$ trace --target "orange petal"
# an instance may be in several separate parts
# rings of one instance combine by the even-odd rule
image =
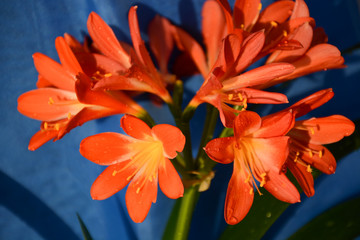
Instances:
[[[223,138],[216,138],[208,142],[204,149],[207,154],[211,159],[215,161],[223,164],[227,164],[233,162],[234,160],[233,143],[234,145],[234,137],[227,137]]]
[[[186,141],[185,137],[181,131],[181,130],[174,126],[166,124],[160,124],[155,126],[151,129],[152,135],[156,139],[160,140],[162,142],[164,150],[165,156],[166,157],[171,159],[176,157],[177,156],[177,152],[182,152],[183,149]]]
[[[103,78],[98,81],[93,88],[95,90],[125,90],[150,92],[154,92],[154,89],[143,81],[140,81],[136,78],[132,78],[121,75],[116,75],[104,78]]]
[[[292,12],[292,10],[294,6],[294,1],[290,0],[285,0],[281,1],[277,1],[271,4],[264,9],[261,13],[259,17],[256,25],[253,30],[259,30],[265,28],[263,27],[269,28],[267,27],[271,26],[271,21],[272,21],[276,23],[282,23],[286,21],[290,16]],[[267,28],[266,31],[267,33]]]
[[[167,69],[168,61],[174,46],[174,41],[172,35],[171,25],[169,21],[165,18],[156,15],[152,21],[150,22],[148,31],[149,35],[149,44],[152,51],[157,60],[161,73],[168,73]]]
[[[152,136],[151,130],[149,126],[144,122],[138,118],[135,117],[130,115],[124,115],[121,119],[121,127],[125,132],[127,134],[137,139],[145,140],[149,138],[149,136]]]
[[[116,164],[129,159],[135,154],[132,150],[130,144],[135,142],[138,140],[118,133],[108,132],[106,133],[102,133],[87,137],[88,138],[83,139],[80,145],[80,152],[84,157],[93,162],[97,164],[103,165],[107,165]]]
[[[296,118],[300,117],[317,108],[321,106],[330,100],[334,95],[334,91],[330,88],[328,89],[324,89],[314,93],[307,97],[297,102],[285,110],[287,110],[292,109],[294,113]]]
[[[283,82],[283,81],[296,78],[305,75],[315,72],[325,70],[337,68],[343,68],[344,59],[341,55],[341,53],[335,46],[328,44],[319,44],[309,49],[309,50],[305,55],[296,61],[292,63],[296,68],[293,73],[288,76],[281,77],[277,81],[277,83]]]
[[[294,116],[292,112],[293,111],[281,111],[281,112],[270,115],[267,116],[262,118],[262,122],[261,127],[260,129],[253,133],[253,136],[259,138],[267,138],[279,136],[283,136],[288,133],[289,130],[294,126],[295,120]]]
[[[203,50],[199,43],[190,35],[183,30],[177,27],[174,27],[174,31],[173,31],[176,42],[179,49],[187,52],[191,57],[201,74],[205,77],[208,75],[209,71],[204,51]]]
[[[33,53],[33,58],[35,67],[41,76],[48,80],[51,84],[61,89],[62,89],[66,90],[75,92],[75,79],[76,81],[75,75],[65,70],[60,64],[43,54],[39,53],[35,53],[34,55]]]
[[[278,137],[264,138],[251,138],[251,143],[253,148],[254,154],[259,158],[255,161],[254,170],[253,168],[255,176],[259,176],[265,171],[273,171],[278,173],[281,171],[282,167],[285,162],[289,152],[288,147],[288,143],[289,137],[283,136]]]
[[[42,128],[41,130],[34,134],[31,138],[28,146],[28,150],[33,151],[37,150],[40,147],[47,142],[53,139],[58,135],[58,131],[54,130],[50,130],[44,131]]]
[[[261,1],[259,0],[239,0],[235,1],[233,13],[234,25],[237,28],[242,28],[250,32],[253,26],[256,22],[258,18],[260,10],[261,10]]]
[[[234,90],[243,87],[250,87],[265,84],[274,79],[278,77],[285,76],[293,72],[295,68],[293,65],[286,63],[272,63],[274,64],[269,64],[255,68],[237,76],[229,79],[223,82],[223,90],[225,91]]]
[[[213,67],[214,68],[218,67],[222,69],[225,73],[231,74],[233,73],[228,70],[233,70],[235,61],[236,61],[239,55],[241,48],[242,39],[240,39],[237,35],[233,34],[229,34],[225,39],[223,39],[219,54]]]
[[[39,88],[41,89],[32,90],[21,95],[18,99],[18,111],[28,117],[31,118],[43,121],[54,121],[66,118],[70,115],[76,115],[85,106],[77,100],[76,95],[72,92],[67,91],[59,89],[51,88]]]
[[[235,118],[234,125],[234,134],[236,138],[237,139],[248,135],[253,133],[259,129],[261,125],[261,120],[260,116],[256,113],[251,111],[243,111],[239,113],[239,115]]]
[[[264,186],[266,189],[268,191],[275,197],[280,200],[285,202],[292,203],[300,202],[300,195],[298,191],[294,185],[289,180],[283,172],[269,171],[266,176],[268,177],[268,178]]]
[[[351,135],[355,131],[355,126],[353,122],[347,118],[343,116],[339,115],[333,115],[328,117],[318,118],[313,118],[308,120],[298,121],[296,122],[295,127],[291,132],[291,136],[294,137],[299,138],[301,135],[306,138],[309,139],[309,143],[314,144],[328,144],[340,141],[343,137]],[[308,129],[308,131],[303,131],[304,128]]]
[[[229,93],[233,93],[233,95],[241,94],[242,98],[246,98],[247,103],[253,103],[260,104],[258,103],[267,104],[275,104],[288,103],[288,99],[287,99],[286,95],[280,93],[264,91],[250,88],[241,88],[234,91],[227,92]],[[231,100],[235,102],[238,101],[241,106],[243,104],[243,100],[238,99],[240,100]],[[235,103],[233,104],[236,105]]]
[[[88,19],[87,23],[87,27],[90,35],[93,40],[101,51],[103,53],[107,56],[115,60],[122,64],[126,68],[130,68],[130,59],[128,53],[123,49],[112,30],[104,21],[99,15],[94,12],[91,12]]]
[[[128,179],[129,175],[130,177],[136,169],[130,165],[127,164],[131,161],[125,161],[120,163],[108,166],[97,178],[94,182],[92,186],[90,191],[91,197],[95,200],[103,200],[110,197],[122,189],[128,184],[131,179]]]
[[[151,181],[140,178],[138,179],[134,179],[128,186],[125,198],[128,211],[131,218],[134,222],[139,223],[143,221],[146,217],[151,206],[151,203],[156,201],[157,189],[157,179]],[[142,181],[145,181],[144,185],[140,188]]]
[[[244,40],[244,44],[242,48],[242,51],[239,56],[236,62],[235,67],[235,73],[239,73],[245,70],[248,66],[252,64],[255,58],[259,53],[263,47],[264,45],[265,39],[265,35],[263,31],[259,31],[254,33],[249,36]]]
[[[113,59],[100,54],[92,54],[92,56],[95,60],[97,69],[102,69],[107,73],[114,73],[123,72],[127,70],[127,68],[126,68],[118,62],[114,60]]]
[[[227,0],[215,0],[218,2],[222,9],[225,15],[226,22],[227,28],[227,33],[229,33],[233,32],[234,28],[233,20],[232,15],[231,8]]]
[[[202,34],[204,39],[204,43],[207,49],[208,65],[211,66],[214,64],[219,52],[220,47],[222,39],[225,37],[226,31],[225,27],[226,21],[224,13],[221,7],[218,2],[214,1],[206,1],[202,8]]]
[[[238,223],[246,216],[250,209],[253,202],[254,195],[253,191],[253,187],[250,183],[246,181],[247,176],[244,176],[244,174],[239,173],[240,169],[234,168],[233,173],[228,185],[227,193],[226,197],[224,210],[225,220],[229,225],[234,225]]]
[[[307,167],[300,164],[291,160],[286,161],[286,165],[294,176],[302,189],[306,195],[306,196],[310,197],[313,196],[315,192],[314,187],[314,181],[313,177],[311,173],[307,171]]]
[[[57,37],[55,41],[55,46],[57,50],[62,66],[68,71],[70,71],[73,75],[77,75],[79,71],[80,72],[84,72],[83,71],[80,65],[71,49],[65,41],[63,37]]]
[[[304,0],[296,0],[295,3],[293,11],[291,16],[290,19],[292,19],[304,17],[309,17],[309,10]]]
[[[159,166],[159,185],[163,193],[168,197],[172,199],[176,199],[183,196],[184,191],[184,187],[178,173],[172,164],[169,159],[165,159],[165,163],[163,166]]]

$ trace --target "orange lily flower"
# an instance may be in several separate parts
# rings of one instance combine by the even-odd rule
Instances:
[[[272,195],[280,200],[291,203],[295,203],[300,201],[300,196],[295,186],[290,182],[282,171],[282,167],[286,160],[288,153],[288,136],[284,136],[294,124],[294,120],[292,111],[283,112],[261,119],[257,113],[249,111],[243,111],[235,118],[234,125],[234,137],[217,138],[212,140],[206,145],[204,149],[210,158],[217,162],[225,164],[234,162],[234,167],[232,176],[228,185],[224,214],[226,222],[233,225],[241,221],[247,214],[252,204],[254,196],[254,187],[261,193],[255,181],[260,182],[260,187],[265,187]]]
[[[355,126],[353,122],[345,117],[340,115],[332,115],[332,116],[296,121],[294,126],[287,135],[290,137],[290,151],[289,156],[286,162],[286,165],[298,181],[305,194],[309,197],[314,195],[314,184],[311,167],[316,168],[322,172],[327,174],[331,174],[335,173],[336,166],[336,162],[334,157],[328,149],[321,145],[333,143],[339,141],[344,137],[350,135],[354,132]],[[300,117],[306,114],[310,111],[322,105],[331,99],[334,94],[331,89],[325,89],[317,92],[305,98],[288,108],[293,110],[295,117]]]
[[[102,20],[100,16],[93,12],[89,16],[88,23],[88,28],[90,35],[98,48],[101,52],[110,58],[120,63],[127,68],[123,74],[107,77],[100,79],[94,87],[94,89],[119,90],[128,90],[145,92],[149,92],[158,96],[166,102],[171,104],[172,100],[166,88],[167,82],[174,82],[174,77],[168,74],[165,68],[167,64],[168,56],[172,46],[169,39],[165,40],[166,44],[161,47],[167,46],[166,50],[159,50],[160,45],[158,36],[154,38],[154,34],[150,35],[155,43],[151,45],[152,49],[158,49],[154,55],[159,59],[160,57],[161,70],[166,72],[159,73],[150,57],[150,55],[146,48],[145,44],[140,35],[138,20],[136,12],[137,6],[130,8],[129,15],[129,23],[130,33],[133,44],[133,49],[130,49],[130,54],[125,51],[109,26]],[[169,23],[164,19],[159,20],[155,20],[155,25],[160,25],[165,28]],[[158,30],[161,32],[167,32]]]
[[[202,33],[206,50],[206,54],[199,43],[183,30],[174,26],[173,30],[178,47],[186,52],[190,57],[202,75],[206,78],[216,61],[222,41],[228,34],[236,34],[245,38],[251,34],[261,31],[264,35],[264,42],[261,49],[256,53],[256,55],[249,64],[255,61],[277,49],[297,49],[302,47],[299,42],[288,38],[288,35],[295,31],[298,27],[307,22],[314,24],[313,18],[298,16],[292,11],[297,3],[288,0],[282,1],[278,1],[270,5],[260,13],[261,8],[261,4],[260,0],[236,0],[234,6],[233,12],[226,0],[209,0],[204,3],[202,11]]]
[[[328,39],[322,29],[314,29],[309,23],[305,23],[294,31],[288,34],[288,39],[297,41],[302,44],[302,48],[293,50],[278,50],[272,53],[267,59],[267,63],[286,62],[293,64],[295,66],[295,70],[290,74],[286,76],[282,76],[257,87],[257,88],[262,89],[299,77],[315,72],[325,70],[345,67],[344,63],[344,59],[337,47],[326,43]],[[309,17],[309,11],[306,3],[302,0],[298,0],[295,5],[293,14],[294,14],[298,17]]]
[[[29,150],[35,150],[51,139],[55,141],[61,138],[72,129],[88,121],[99,118],[116,114],[127,113],[139,116],[144,113],[143,109],[123,93],[112,94],[102,91],[92,91],[93,80],[83,72],[83,67],[87,62],[80,65],[77,59],[63,37],[58,37],[55,42],[56,47],[61,63],[61,65],[45,55],[36,52],[33,56],[35,66],[39,74],[38,89],[27,92],[21,95],[18,99],[18,111],[28,117],[42,121],[41,130],[34,135],[30,141],[29,146]],[[99,71],[91,70],[99,75]]]
[[[195,96],[189,104],[189,106],[195,107],[204,102],[210,103],[219,110],[222,123],[227,127],[232,127],[233,122],[236,110],[227,105],[228,104],[243,106],[243,109],[246,109],[248,103],[259,103],[276,104],[288,102],[286,96],[280,93],[272,93],[254,89],[252,87],[272,80],[280,76],[286,75],[292,72],[294,68],[291,64],[285,63],[276,63],[267,65],[252,69],[234,77],[230,77],[233,73],[246,68],[253,58],[256,57],[256,53],[262,48],[263,40],[263,32],[258,32],[245,39],[246,43],[241,49],[239,42],[242,42],[238,35],[228,35],[224,40],[213,70],[209,76],[205,80],[203,84]]]
[[[98,177],[93,184],[91,188],[91,195],[93,199],[100,200],[106,199],[116,193],[129,184],[125,196],[127,208],[130,216],[134,222],[142,222],[146,217],[152,202],[155,203],[157,196],[157,183],[159,182],[160,188],[167,197],[175,199],[183,196],[184,188],[179,176],[169,159],[175,158],[178,152],[183,150],[185,143],[185,137],[179,129],[173,126],[166,124],[159,124],[150,129],[144,122],[137,118],[126,114],[121,120],[121,126],[128,136],[122,134],[109,132],[103,133],[88,137],[81,142],[80,147],[80,153],[86,158],[95,163],[108,166]]]

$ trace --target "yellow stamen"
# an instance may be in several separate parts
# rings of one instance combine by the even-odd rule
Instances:
[[[115,176],[118,172],[115,170],[114,170],[112,174],[112,176]]]
[[[48,123],[46,122],[44,122],[44,129],[47,130],[48,128]]]
[[[259,12],[262,8],[262,6],[261,2],[258,6],[258,7]]]
[[[288,34],[286,30],[283,31],[283,36],[286,37],[288,36]]]
[[[250,181],[251,175],[250,173],[245,181],[245,183],[248,183]]]
[[[234,95],[233,94],[229,94],[228,97],[229,100],[231,101],[233,99]]]
[[[72,116],[70,112],[69,112],[67,116],[68,119],[70,120]]]
[[[306,171],[310,173],[312,172],[311,166],[309,165],[307,165],[307,167]]]
[[[137,195],[140,191],[140,186],[138,189],[137,187],[136,193]]]
[[[310,128],[310,131],[313,136],[315,133],[314,129],[312,128]]]
[[[112,75],[112,73],[107,73],[103,75],[106,77],[111,77]]]
[[[260,187],[262,187],[266,184],[266,180],[265,179],[266,173],[262,173],[260,176],[262,179],[260,185]]]
[[[249,192],[250,195],[251,193],[251,196],[254,192],[253,188],[251,188]]]
[[[237,94],[240,101],[244,100],[243,99],[243,97],[241,93],[239,93]]]
[[[270,23],[273,27],[277,27],[278,25],[279,24],[274,21],[271,21]]]
[[[319,153],[319,158],[322,158],[323,154],[323,150],[320,150]]]
[[[244,24],[241,24],[240,27],[242,29],[244,29]]]
[[[246,110],[247,106],[247,98],[244,98],[243,103],[243,110]]]
[[[59,131],[60,127],[60,125],[61,124],[57,123],[55,125],[55,130],[58,131]]]
[[[49,97],[48,105],[49,104],[50,105],[54,104],[54,101],[52,97]]]
[[[309,152],[308,152],[310,157],[312,158],[313,157],[313,153],[310,149]]]

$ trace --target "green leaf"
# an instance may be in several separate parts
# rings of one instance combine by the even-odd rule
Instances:
[[[346,202],[341,204],[340,204],[333,208],[320,215],[304,226],[292,236],[291,236],[290,240],[315,239],[353,239],[360,235],[360,197]]]
[[[243,221],[236,225],[227,227],[220,238],[221,240],[236,239],[240,238],[243,240],[249,239],[254,240],[261,239],[267,231],[282,213],[285,211],[289,204],[280,201],[271,196],[266,190],[262,190],[263,196],[256,195],[252,206],[248,214]],[[334,156],[338,160],[355,150],[360,148],[360,131],[357,127],[351,136],[345,138],[339,142],[327,146]],[[322,173],[314,169],[313,173],[314,179]],[[290,180],[298,186],[293,176],[288,174]],[[359,125],[360,120],[354,121],[355,125]]]
[[[80,224],[84,239],[85,240],[93,240],[93,239],[90,234],[86,226],[78,213],[76,214],[78,219],[78,220]]]

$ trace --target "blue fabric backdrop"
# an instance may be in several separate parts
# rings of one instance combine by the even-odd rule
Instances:
[[[178,0],[150,0],[146,1],[116,0],[64,0],[60,1],[34,0],[2,0],[0,4],[0,72],[1,76],[0,101],[1,112],[0,137],[0,239],[75,239],[82,239],[81,230],[76,217],[76,213],[80,214],[95,239],[160,239],[174,201],[166,198],[160,192],[157,203],[153,205],[146,220],[140,224],[135,224],[129,219],[124,202],[125,190],[104,201],[92,201],[89,190],[92,183],[103,168],[92,163],[81,156],[78,150],[80,141],[87,136],[106,131],[120,131],[119,124],[120,115],[87,123],[82,127],[74,130],[60,141],[46,144],[35,152],[27,151],[28,141],[39,128],[39,122],[25,117],[17,112],[17,99],[19,95],[36,87],[37,73],[33,65],[31,54],[41,52],[57,60],[54,42],[56,37],[62,35],[66,32],[81,40],[87,32],[86,25],[88,14],[92,11],[99,13],[108,24],[115,28],[116,33],[122,40],[129,41],[127,14],[129,7],[136,4],[139,6],[138,13],[142,35],[146,41],[146,26],[156,13],[160,13],[196,36],[200,38],[201,7],[204,1]],[[272,239],[285,239],[293,232],[319,213],[340,202],[360,194],[360,152],[356,151],[340,162],[336,174],[329,176],[321,176],[316,182],[316,196],[309,199],[302,195],[302,203],[291,206],[269,232],[267,236]],[[348,68],[314,74],[294,81],[286,90],[291,103],[319,89],[333,87],[335,94],[334,99],[312,114],[319,116],[342,114],[354,120],[360,117],[359,105],[360,49],[343,54]],[[310,9],[311,16],[315,18],[318,26],[324,27],[329,37],[329,42],[337,46],[342,51],[360,43],[359,7],[356,0],[330,0],[326,1],[307,1]],[[218,166],[215,178],[210,190],[201,195],[190,233],[190,239],[197,239],[200,235],[204,239],[216,239],[226,226],[222,216],[227,182],[231,172],[231,166]],[[159,123],[171,122],[168,111],[144,102],[144,105]],[[195,90],[201,80],[198,76],[187,79],[186,88],[189,95]],[[202,107],[196,114],[195,118],[200,120],[204,112]],[[193,129],[199,128],[201,121],[193,122]],[[274,110],[267,107],[262,110],[264,114]],[[200,134],[194,134],[195,148]],[[271,1],[264,1],[264,6]]]

